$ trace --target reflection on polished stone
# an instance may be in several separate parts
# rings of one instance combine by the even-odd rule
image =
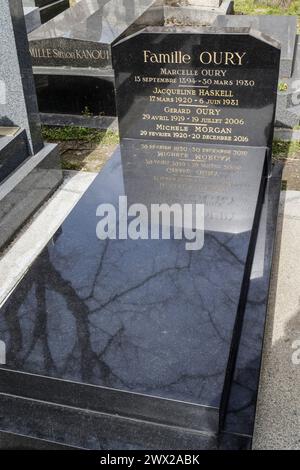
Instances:
[[[208,171],[207,158],[215,150],[220,157],[222,147],[187,146],[187,168],[194,163],[194,150],[199,157],[195,170],[199,177],[190,182],[185,175],[171,173],[172,180],[165,179],[161,192],[156,193],[157,174],[163,177],[173,168],[174,161],[180,161],[182,144],[172,146],[172,160],[160,167],[164,157],[159,157],[160,163],[148,167],[148,180],[140,178],[150,154],[139,149],[140,163],[132,165],[136,157],[135,152],[141,144],[129,142],[121,157],[119,149],[96,179],[39,257],[1,310],[0,323],[0,336],[7,344],[7,368],[90,384],[208,407],[203,409],[213,417],[198,425],[199,429],[217,430],[219,410],[224,389],[226,372],[230,366],[230,350],[234,337],[234,326],[247,292],[246,285],[253,253],[252,239],[256,230],[263,196],[265,157],[265,149],[251,149],[243,156],[233,154],[236,149],[226,148],[227,162],[210,161],[211,174],[201,174]],[[96,209],[100,203],[118,203],[118,198],[125,193],[137,202],[170,202],[174,195],[174,202],[203,201],[209,206],[204,247],[199,251],[185,251],[185,240],[98,240],[96,236]],[[213,196],[219,181],[221,198]],[[152,159],[156,158],[155,152],[151,149]]]

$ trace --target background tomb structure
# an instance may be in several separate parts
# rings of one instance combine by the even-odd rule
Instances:
[[[41,21],[43,23],[45,23],[53,18],[65,10],[70,7],[69,0],[22,0],[24,7],[37,7],[39,10]]]
[[[293,127],[299,124],[300,114],[296,107],[291,105],[294,100],[294,85],[299,78],[295,64],[297,53],[297,26],[296,17],[271,15],[252,16],[232,14],[232,2],[223,2],[206,0],[200,1],[176,2],[165,0],[154,2],[146,2],[151,8],[139,18],[141,11],[147,5],[126,0],[96,0],[92,2],[80,2],[31,34],[30,39],[35,78],[42,122],[51,125],[74,125],[103,128],[111,127],[116,128],[115,114],[114,75],[111,63],[105,63],[105,59],[94,60],[92,54],[97,54],[100,48],[109,58],[111,45],[120,37],[144,26],[162,25],[182,27],[191,26],[199,28],[204,26],[223,27],[250,27],[279,41],[282,47],[280,71],[280,82],[288,85],[288,90],[278,91],[276,122],[277,127]],[[226,5],[226,11],[217,11]],[[113,35],[110,30],[112,24],[114,29]]]
[[[107,127],[113,123],[116,115],[114,89],[114,76],[111,59],[111,47],[116,40],[148,25],[157,24],[163,24],[162,0],[94,0],[87,2],[83,0],[39,28],[29,35],[30,49],[42,122],[49,124],[71,124],[78,123],[82,125],[92,116],[96,116],[98,127]]]
[[[41,134],[41,127],[33,78],[24,17],[22,5],[18,0],[0,0],[1,10],[0,24],[1,34],[0,48],[1,56],[0,85],[0,248],[7,244],[17,230],[58,185],[62,178],[58,153],[55,145],[49,144],[44,145]]]

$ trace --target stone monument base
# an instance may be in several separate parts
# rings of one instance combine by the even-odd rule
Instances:
[[[14,171],[0,184],[0,249],[3,249],[10,241],[17,231],[51,194],[62,181],[62,172],[60,164],[60,159],[57,146],[53,144],[46,144],[35,156],[21,155],[23,163],[16,167]],[[19,157],[14,151],[15,159]]]

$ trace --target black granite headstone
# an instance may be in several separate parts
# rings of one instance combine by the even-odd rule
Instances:
[[[171,29],[149,28],[119,42],[114,46],[114,67],[116,78],[117,102],[120,132],[121,138],[165,140],[170,141],[199,142],[210,144],[257,146],[271,146],[273,131],[276,102],[280,52],[278,43],[254,31],[247,29],[204,29],[200,32],[192,29]]]

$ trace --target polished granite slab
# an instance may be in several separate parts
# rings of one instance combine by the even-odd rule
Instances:
[[[117,207],[119,195],[130,194],[130,188],[139,182],[141,173],[138,167],[135,174],[129,156],[123,148],[122,159],[118,150],[87,191],[51,241],[34,263],[1,310],[0,319],[0,336],[7,344],[7,370],[36,374],[97,386],[93,393],[99,391],[108,397],[107,407],[119,407],[118,412],[129,413],[125,400],[131,401],[130,413],[148,418],[153,417],[153,407],[161,411],[160,419],[167,422],[173,419],[175,424],[189,421],[189,428],[218,431],[220,410],[227,404],[222,402],[230,385],[225,379],[232,369],[235,359],[230,352],[239,335],[237,324],[242,320],[265,181],[265,149],[225,148],[226,161],[217,166],[212,162],[213,177],[201,175],[202,170],[208,171],[206,158],[213,149],[209,146],[200,146],[202,155],[194,169],[200,176],[191,183],[184,175],[174,175],[179,188],[191,185],[182,202],[216,204],[216,216],[209,210],[205,218],[204,247],[198,251],[186,251],[185,240],[120,240],[100,241],[96,236],[96,211],[99,203],[112,203]],[[144,183],[139,199],[149,205],[149,192]],[[216,183],[220,182],[220,199],[215,200]],[[237,199],[238,189],[245,199],[241,207]],[[177,158],[180,147],[174,143],[173,158]],[[187,156],[193,157],[191,146],[187,145]],[[169,415],[171,409],[176,410],[173,417]],[[214,150],[222,155],[222,147]],[[154,185],[149,175],[148,185]],[[156,154],[151,147],[149,156]],[[131,151],[133,143],[127,142]],[[242,149],[246,154],[238,154]]]
[[[251,440],[253,435],[256,409],[256,404],[260,378],[261,360],[264,338],[264,332],[268,306],[270,281],[276,233],[280,230],[277,226],[278,209],[281,189],[282,171],[282,165],[276,164],[272,172],[272,176],[268,181],[264,203],[262,211],[254,259],[252,269],[243,326],[231,388],[224,428],[228,432],[248,436]]]
[[[251,276],[247,305],[237,361],[237,365],[230,400],[226,423],[226,433],[217,436],[192,432],[187,430],[165,427],[123,419],[112,415],[83,412],[82,409],[100,411],[103,404],[95,392],[95,387],[84,387],[75,383],[38,376],[1,371],[0,380],[1,391],[12,395],[17,388],[25,398],[34,396],[38,400],[45,400],[47,403],[4,395],[0,395],[0,448],[34,448],[38,449],[57,448],[62,445],[71,445],[91,449],[184,449],[250,449],[255,413],[255,407],[258,384],[263,333],[266,314],[273,246],[275,237],[281,177],[276,167],[267,184]],[[62,406],[50,406],[50,403],[66,404],[73,407],[72,411]],[[115,396],[108,389],[108,400],[116,404]],[[132,408],[128,400],[128,411]],[[133,393],[132,400],[136,397]]]

